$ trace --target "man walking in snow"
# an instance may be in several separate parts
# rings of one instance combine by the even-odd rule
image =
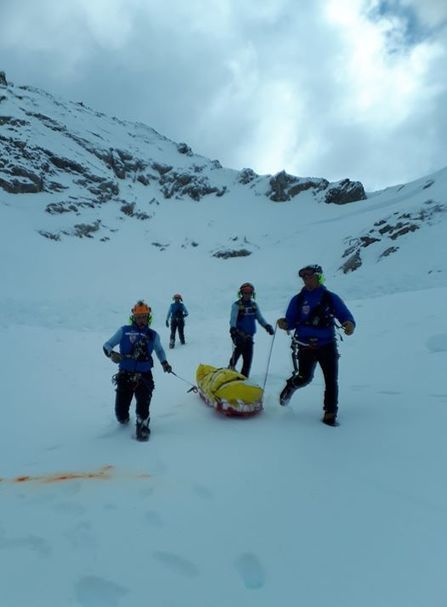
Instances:
[[[336,419],[338,408],[338,362],[339,356],[336,342],[334,318],[340,322],[346,335],[352,335],[355,328],[355,322],[353,316],[339,296],[326,289],[323,285],[324,280],[322,268],[318,265],[310,265],[300,269],[298,275],[303,281],[304,285],[300,292],[292,298],[288,306],[285,318],[279,318],[278,325],[282,330],[295,330],[294,338],[298,348],[297,353],[298,371],[290,377],[280,395],[280,404],[284,406],[288,404],[294,392],[310,383],[313,378],[315,368],[318,362],[322,370],[325,383],[323,423],[332,426],[337,425]]]
[[[175,339],[176,331],[178,331],[180,342],[183,346],[185,343],[184,329],[185,323],[185,318],[189,315],[185,305],[183,304],[183,300],[181,295],[177,293],[173,297],[173,302],[169,308],[166,320],[166,327],[169,327],[169,320],[171,319],[170,325],[171,329],[169,348],[175,348]]]
[[[152,354],[154,350],[165,372],[172,373],[172,368],[167,361],[158,333],[150,329],[151,319],[151,308],[141,299],[131,310],[130,323],[120,328],[103,346],[103,350],[106,356],[119,365],[119,373],[115,376],[116,386],[115,412],[118,423],[125,424],[129,423],[129,411],[131,402],[134,395],[136,399],[136,438],[143,441],[148,440],[150,432],[149,424],[150,420],[149,410],[154,386],[152,371],[153,363]],[[119,345],[119,353],[113,350],[113,346]]]
[[[242,356],[243,364],[241,372],[245,377],[249,377],[253,354],[253,348],[254,342],[253,338],[256,331],[256,322],[257,320],[270,335],[274,335],[274,330],[272,326],[266,322],[261,313],[258,304],[254,301],[255,295],[255,291],[254,286],[250,283],[243,283],[240,288],[238,300],[232,304],[230,320],[230,334],[234,345],[234,349],[229,364],[229,369],[234,369],[240,356]]]

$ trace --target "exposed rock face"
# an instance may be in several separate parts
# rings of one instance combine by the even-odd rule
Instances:
[[[240,173],[238,180],[240,184],[246,185],[250,183],[255,180],[258,176],[251,168],[244,168]]]
[[[211,185],[208,178],[204,176],[199,176],[189,173],[179,173],[173,170],[166,172],[160,177],[159,182],[162,187],[161,190],[165,198],[169,198],[173,197],[179,198],[188,196],[197,202],[203,197],[209,194],[215,194],[221,197],[225,192],[225,188],[219,188]]]
[[[357,181],[353,182],[348,179],[344,179],[337,184],[329,187],[324,198],[326,203],[342,204],[363,200],[367,198],[362,183]]]
[[[0,186],[6,191],[13,194],[36,193],[43,191],[43,181],[42,177],[25,168],[19,166],[9,165],[3,171],[3,178],[0,176]]]
[[[237,257],[243,257],[251,255],[251,251],[250,251],[246,249],[232,249],[230,250],[220,250],[213,253],[213,257],[225,259]]]
[[[267,194],[272,201],[279,202],[284,202],[289,200],[305,190],[314,189],[317,191],[323,190],[328,186],[329,182],[324,179],[302,179],[289,174],[282,170],[281,172],[272,177],[269,182],[271,189]]]
[[[439,215],[447,212],[447,205],[430,200],[426,200],[424,204],[418,211],[402,213],[396,212],[386,218],[376,221],[367,234],[354,238],[347,239],[348,246],[344,252],[343,258],[347,257],[346,261],[339,268],[345,273],[354,271],[362,265],[361,250],[367,247],[373,246],[380,249],[377,260],[382,259],[399,250],[399,246],[387,246],[383,248],[383,243],[390,245],[389,240],[394,241],[403,236],[416,231],[425,223],[432,224],[439,220]]]
[[[177,149],[180,154],[185,154],[189,156],[193,156],[191,148],[186,143],[182,142],[177,145]]]
[[[6,79],[6,75],[4,71],[0,71],[0,85],[5,86],[8,84]]]

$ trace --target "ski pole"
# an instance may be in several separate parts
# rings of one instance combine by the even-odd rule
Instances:
[[[197,393],[198,391],[198,387],[187,380],[181,377],[173,371],[171,371],[171,374],[178,378],[178,379],[191,386],[191,388],[187,391],[188,393],[191,392]]]
[[[274,341],[276,336],[277,328],[277,324],[275,324],[275,328],[272,341],[270,348],[265,376],[262,390],[263,388],[262,402],[264,398],[264,393],[268,375],[270,364],[273,349]]]

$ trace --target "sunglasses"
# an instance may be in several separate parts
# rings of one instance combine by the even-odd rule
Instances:
[[[304,278],[302,279],[307,278],[317,275],[316,274],[315,272],[311,272],[307,271],[308,272],[301,272],[299,273],[299,277]]]

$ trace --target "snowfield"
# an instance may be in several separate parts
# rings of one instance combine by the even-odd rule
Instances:
[[[160,607],[206,607],[296,605],[311,607],[445,607],[447,549],[444,534],[447,507],[446,462],[447,387],[444,382],[447,362],[447,259],[445,253],[447,172],[443,171],[428,179],[370,194],[368,200],[341,206],[318,203],[306,192],[280,205],[254,194],[246,197],[236,188],[221,198],[209,196],[197,203],[190,200],[162,200],[150,225],[120,219],[112,202],[103,212],[118,229],[108,241],[68,237],[59,242],[43,238],[45,194],[0,194],[0,323],[2,387],[0,437],[0,604],[5,607],[138,607],[151,604]],[[226,367],[230,356],[229,313],[240,283],[248,280],[256,285],[257,301],[266,320],[274,324],[301,285],[296,271],[307,263],[322,263],[328,286],[342,297],[358,321],[355,334],[340,341],[340,426],[334,429],[321,424],[323,381],[319,371],[311,385],[295,393],[288,408],[278,406],[278,395],[291,372],[290,337],[277,330],[266,387],[264,412],[251,419],[221,417],[188,390],[200,362]],[[102,345],[127,319],[131,307],[140,296],[153,307],[153,328],[158,331],[177,377],[165,374],[155,360],[150,442],[144,444],[133,440],[134,411],[130,428],[119,427],[113,418],[114,388],[110,380],[117,368],[102,354]],[[186,324],[186,345],[170,350],[164,320],[174,292],[181,292],[190,314]],[[392,239],[378,231],[402,214],[416,214],[435,205],[440,209],[418,220],[418,227]],[[251,380],[263,385],[272,338],[258,328]],[[236,236],[253,244],[250,256],[225,260],[212,257],[213,250]],[[362,265],[353,272],[341,272],[344,251],[367,233],[378,239],[361,249]],[[380,256],[391,245],[399,248],[387,256]],[[155,241],[169,244],[164,250],[150,244]],[[183,247],[186,239],[200,245]]]

